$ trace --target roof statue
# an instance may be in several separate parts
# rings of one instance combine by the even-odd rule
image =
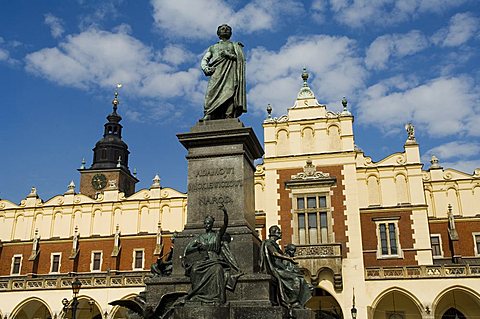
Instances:
[[[210,77],[205,97],[203,120],[207,120],[231,118],[236,118],[247,111],[246,100],[245,65],[245,59],[243,51],[243,44],[236,42],[231,42],[232,28],[226,24],[223,24],[218,27],[217,31],[220,41],[208,48],[201,62],[201,67],[205,75]]]
[[[405,130],[406,130],[408,135],[407,139],[407,143],[414,143],[416,142],[415,135],[414,125],[410,122],[405,125]]]

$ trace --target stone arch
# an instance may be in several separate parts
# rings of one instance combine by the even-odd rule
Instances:
[[[404,318],[415,319],[422,319],[423,306],[419,299],[409,291],[398,287],[391,287],[381,292],[374,300],[371,305],[372,313],[372,319],[384,319],[388,313],[394,313],[396,312],[404,315]]]
[[[381,204],[380,189],[380,182],[378,176],[374,174],[370,174],[372,175],[367,176],[366,180],[368,192],[368,205],[371,206],[377,206]]]
[[[459,195],[457,187],[453,186],[451,186],[446,190],[447,206],[448,204],[452,205],[452,211],[453,215],[463,215],[461,211],[461,208],[459,204]]]
[[[335,124],[332,124],[327,127],[327,133],[329,137],[329,149],[333,151],[337,151],[342,149],[341,140],[341,130],[339,126]]]
[[[37,297],[31,297],[24,300],[17,305],[11,313],[10,316],[11,318],[20,319],[49,318],[53,318],[53,314],[51,309],[47,303],[43,300]]]
[[[39,212],[36,212],[34,217],[33,230],[38,229],[40,237],[42,238],[46,238],[50,237],[50,224],[46,214],[42,211],[37,211]]]
[[[68,230],[70,229],[69,224],[69,218],[60,210],[58,210],[53,213],[52,226],[53,226],[52,233],[52,237],[67,237],[68,235]]]
[[[128,318],[127,314],[128,310],[126,308],[118,306],[113,306],[108,317],[114,319],[126,319]],[[125,296],[119,299],[123,300],[129,300],[134,298],[139,295],[136,294],[129,294]]]
[[[284,129],[280,129],[276,132],[277,150],[277,155],[287,155],[289,150],[289,134],[288,130]]]
[[[340,304],[332,292],[327,289],[323,287],[314,287],[312,298],[307,302],[306,307],[312,309],[316,314],[315,318],[334,318],[336,319],[345,318]]]
[[[102,319],[103,317],[100,304],[96,300],[91,297],[85,295],[77,296],[78,302],[76,317],[78,319]],[[62,318],[71,318],[71,304],[72,300],[70,299],[67,307],[67,312],[63,311],[62,314]]]
[[[153,215],[153,210],[152,210],[147,206],[149,205],[142,205],[139,210],[140,216],[140,232],[154,233],[156,232],[157,222],[156,223],[155,218]]]
[[[103,211],[99,209],[98,209],[94,211],[93,219],[92,232],[93,235],[105,235],[109,233],[110,233],[110,219],[109,219],[106,211]]]
[[[301,131],[302,143],[302,151],[306,153],[314,151],[314,142],[315,132],[312,126],[304,126]]]
[[[424,191],[426,204],[427,204],[427,210],[428,216],[435,217],[436,217],[436,210],[434,206],[435,206],[433,198],[433,193],[431,189],[426,188]]]
[[[457,285],[446,288],[437,295],[432,304],[432,311],[436,319],[441,319],[444,314],[452,308],[456,309],[468,318],[474,318],[479,315],[478,309],[480,309],[480,296],[479,292],[464,286]]]
[[[399,173],[395,175],[395,184],[397,199],[397,203],[400,204],[410,203],[410,198],[408,188],[408,179],[406,175],[402,173]]]
[[[15,216],[14,225],[13,239],[28,239],[27,235],[28,231],[27,226],[27,222],[23,213],[20,213]]]
[[[265,209],[265,195],[264,197],[265,183],[263,182],[255,182],[254,186],[255,202],[255,209],[256,211]]]

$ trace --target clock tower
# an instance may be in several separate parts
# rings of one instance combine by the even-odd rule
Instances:
[[[118,92],[115,92],[115,96],[112,102],[113,106],[113,112],[107,116],[107,122],[104,126],[104,131],[103,138],[98,141],[93,150],[94,153],[92,166],[89,169],[82,166],[79,170],[81,174],[80,187],[80,192],[85,195],[94,198],[99,194],[108,189],[117,189],[121,192],[124,192],[126,197],[132,195],[135,191],[135,185],[139,180],[130,173],[128,166],[128,157],[129,153],[127,144],[122,139],[122,126],[120,122],[122,118],[117,112],[118,104]]]

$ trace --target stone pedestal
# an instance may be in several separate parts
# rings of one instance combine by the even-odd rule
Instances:
[[[258,272],[258,261],[260,241],[255,229],[254,184],[254,160],[263,156],[263,150],[259,141],[251,128],[247,128],[237,119],[226,119],[199,122],[187,133],[177,134],[178,139],[188,151],[187,157],[188,161],[188,214],[185,229],[176,239],[173,269],[173,275],[183,275],[180,256],[191,237],[204,231],[203,224],[205,216],[210,215],[214,216],[216,220],[214,227],[219,227],[223,221],[223,213],[217,206],[223,203],[229,214],[229,225],[227,231],[233,238],[230,247],[237,260],[242,271],[246,273]]]
[[[181,261],[181,257],[188,242],[196,235],[205,232],[203,223],[206,215],[212,215],[216,220],[213,228],[218,228],[223,221],[223,212],[218,208],[218,204],[223,204],[228,211],[229,221],[227,231],[232,237],[230,248],[244,274],[239,279],[234,292],[227,291],[227,303],[223,305],[212,305],[189,302],[182,306],[177,306],[172,314],[174,319],[220,318],[225,319],[261,319],[265,318],[284,319],[288,317],[286,309],[278,305],[276,298],[276,289],[273,285],[274,281],[270,275],[259,272],[260,240],[255,230],[254,185],[254,160],[263,156],[263,149],[252,129],[244,127],[238,119],[227,119],[199,122],[187,133],[177,134],[178,139],[187,150],[188,170],[188,215],[185,229],[176,237],[173,258],[173,268],[172,275],[168,277],[155,277],[146,280],[146,296],[148,305],[155,307],[162,295],[172,292],[188,292],[190,288],[190,279],[185,276]],[[300,319],[312,319],[313,312],[300,310],[296,316]]]

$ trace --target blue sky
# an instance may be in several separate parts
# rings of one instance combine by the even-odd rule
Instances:
[[[394,152],[402,151],[406,135],[403,125],[410,121],[414,124],[426,169],[432,153],[438,157],[442,166],[455,168],[471,174],[480,164],[480,8],[478,0],[317,0],[307,1],[285,0],[186,0],[116,1],[54,0],[48,1],[2,0],[0,14],[0,150],[0,198],[19,203],[34,185],[43,200],[65,192],[71,179],[79,186],[79,168],[83,157],[91,165],[92,149],[102,134],[106,116],[111,110],[111,102],[116,83],[121,83],[119,113],[123,116],[124,138],[130,149],[130,169],[136,168],[140,182],[136,189],[148,187],[157,172],[163,186],[186,191],[186,152],[176,139],[176,134],[187,131],[202,115],[202,105],[206,81],[198,66],[204,50],[216,41],[216,26],[226,22],[233,27],[232,40],[244,43],[247,59],[248,113],[241,118],[246,125],[253,127],[262,141],[262,124],[267,103],[272,103],[274,116],[283,115],[292,104],[302,83],[300,76],[303,66],[310,71],[310,85],[319,101],[333,111],[340,111],[342,97],[346,96],[355,119],[356,144],[376,161]]]

